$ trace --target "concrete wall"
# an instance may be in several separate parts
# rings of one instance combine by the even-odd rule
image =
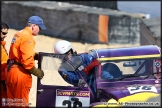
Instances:
[[[109,41],[109,42],[114,43],[127,43],[132,44],[139,43],[140,41],[140,36],[139,31],[140,33],[139,24],[139,19],[135,18],[127,17],[122,18],[124,17],[116,17],[112,16],[111,18],[110,16],[109,23],[109,35],[108,33],[109,39],[108,37]]]
[[[102,8],[108,8],[112,9],[117,10],[117,1],[65,1],[64,2],[68,2],[72,4],[75,4],[88,6]],[[62,2],[64,1],[62,1],[60,1]]]
[[[12,28],[19,29],[23,29],[21,28],[25,27],[27,21],[30,16],[35,15],[42,17],[47,28],[47,30],[41,32],[41,34],[48,35],[52,37],[64,38],[69,39],[73,39],[79,41],[95,43],[100,43],[98,37],[98,23],[99,15],[101,14],[109,16],[108,31],[109,31],[108,36],[108,44],[115,43],[127,44],[138,43],[140,42],[139,27],[139,21],[138,17],[141,17],[138,15],[123,12],[119,12],[115,10],[105,9],[101,9],[84,6],[73,5],[66,3],[49,2],[49,1],[26,2],[18,1],[19,2],[13,1],[6,1],[1,3],[1,20],[7,23]]]

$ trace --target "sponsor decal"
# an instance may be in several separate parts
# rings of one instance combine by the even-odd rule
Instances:
[[[56,102],[55,106],[58,107],[73,107],[71,108],[76,107],[88,107],[90,104],[90,93],[89,91],[85,91],[71,90],[63,90],[57,89],[56,92]]]
[[[90,92],[88,91],[75,91],[61,90],[57,90],[57,96],[71,96],[84,97],[90,97]]]

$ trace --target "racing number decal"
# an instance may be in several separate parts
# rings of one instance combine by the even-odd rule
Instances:
[[[90,92],[88,91],[78,91],[74,90],[76,91],[72,90],[56,90],[56,99],[55,106],[58,107],[73,107],[71,108],[78,107],[88,107],[90,104]]]
[[[138,85],[136,86],[128,87],[127,89],[129,90],[130,94],[137,93],[137,92],[141,92],[148,91],[157,93],[157,89],[153,86],[149,85]]]
[[[62,105],[66,106],[66,105],[70,108],[71,108],[71,101],[67,100],[64,100],[62,103]]]
[[[144,90],[151,90],[151,87],[153,86],[135,86],[134,88],[130,89],[132,91],[141,89]]]
[[[82,107],[82,102],[80,102],[78,98],[71,98],[72,101],[74,101],[73,106],[73,108],[76,108],[78,105],[78,107]],[[64,106],[69,105],[67,106],[71,108],[71,101],[67,100],[64,100],[62,103],[62,105],[66,105]]]
[[[130,89],[130,91],[139,90],[140,86],[135,86],[134,88]]]

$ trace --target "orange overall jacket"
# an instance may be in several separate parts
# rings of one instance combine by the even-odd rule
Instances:
[[[7,66],[8,55],[7,51],[5,47],[6,42],[5,41],[1,41],[1,47],[0,45],[1,49],[1,81],[4,80],[5,80],[5,73]],[[3,86],[1,82],[1,98],[7,98],[7,93],[4,89],[4,84]]]
[[[31,74],[25,69],[31,69],[35,64],[33,54],[34,54],[34,50],[35,42],[33,38],[31,29],[28,27],[27,27],[22,30],[16,33],[13,38],[11,42],[11,44],[9,54],[9,58],[10,60],[14,60],[17,62],[22,64],[22,66],[16,65],[17,64],[12,65],[12,66],[8,72],[6,72],[6,77],[7,77],[6,81],[7,87],[7,96],[9,99],[13,99],[15,98],[21,100],[19,101],[15,101],[15,103],[23,103],[23,105],[28,105],[29,101],[29,95],[30,89],[32,85],[32,78]],[[14,104],[15,106],[17,105],[15,104]]]

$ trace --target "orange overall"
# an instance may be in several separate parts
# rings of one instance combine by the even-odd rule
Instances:
[[[1,47],[0,45],[1,49],[1,81],[5,80],[5,71],[7,67],[8,54],[6,49],[5,46],[6,42],[5,41],[1,41]],[[1,99],[2,100],[2,98],[7,98],[7,93],[4,89],[4,85],[1,83]],[[1,102],[2,102],[2,101],[1,101]]]
[[[14,63],[8,72],[6,72],[6,77],[7,77],[6,81],[7,87],[7,97],[12,100],[7,100],[11,103],[15,103],[17,104],[13,104],[14,106],[18,105],[18,103],[21,103],[21,105],[28,105],[29,101],[29,94],[32,84],[32,78],[31,74],[25,69],[31,69],[35,64],[33,54],[34,54],[34,50],[35,42],[32,35],[32,32],[29,27],[27,27],[22,30],[16,33],[13,38],[11,44],[9,54],[9,58],[10,60],[14,60],[22,65],[22,66],[15,64]],[[14,100],[13,101],[13,102],[10,101]]]

